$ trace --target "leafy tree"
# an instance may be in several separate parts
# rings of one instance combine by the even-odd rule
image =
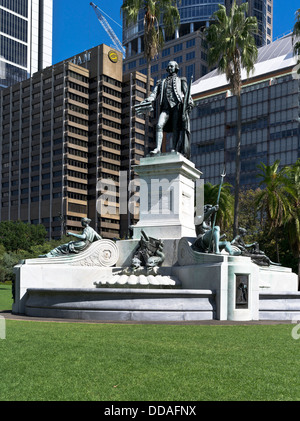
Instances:
[[[261,221],[271,234],[276,238],[277,260],[279,263],[279,248],[277,238],[278,228],[282,226],[292,213],[292,204],[288,195],[293,195],[293,191],[290,183],[287,177],[287,168],[283,168],[279,170],[280,161],[278,160],[269,166],[262,163],[258,166],[260,171],[257,176],[261,178],[259,185],[264,187],[258,194],[255,201],[255,204],[258,210],[261,214]]]
[[[297,274],[298,268],[297,260],[293,255],[290,244],[286,226],[282,225],[276,229],[276,236],[267,229],[266,227],[262,226],[261,229],[253,239],[259,243],[260,250],[264,251],[267,256],[272,260],[270,261],[276,262],[279,253],[280,258],[280,262],[282,266],[292,268],[293,272]]]
[[[240,196],[240,211],[239,218],[240,226],[247,229],[247,236],[244,238],[246,243],[258,242],[260,248],[272,261],[276,261],[279,254],[280,258],[280,263],[284,266],[291,267],[294,272],[298,272],[298,265],[297,260],[293,255],[290,242],[287,233],[287,227],[284,223],[270,230],[270,224],[267,224],[266,213],[262,219],[261,215],[260,206],[262,205],[258,197],[264,193],[265,186],[261,185],[261,187],[254,190],[241,191]],[[287,180],[282,180],[288,184]],[[287,190],[286,193],[288,195]]]
[[[39,239],[38,243],[33,244],[26,250],[22,249],[18,249],[7,251],[4,246],[0,243],[0,282],[5,282],[13,280],[15,276],[13,270],[15,265],[17,265],[20,261],[25,259],[36,258],[40,255],[46,254],[47,253],[59,245],[70,241],[69,237],[66,236],[59,240],[50,240],[52,241],[45,240],[42,244]],[[39,230],[36,231],[39,232]]]
[[[256,17],[251,16],[247,16],[248,8],[248,3],[243,3],[237,6],[235,0],[227,16],[225,5],[219,5],[219,9],[213,14],[213,23],[205,30],[205,34],[208,45],[208,61],[211,66],[216,66],[221,73],[225,73],[227,81],[229,82],[231,90],[237,101],[237,122],[236,145],[236,161],[235,188],[234,219],[234,236],[237,234],[239,222],[238,223],[239,205],[240,179],[240,160],[241,138],[241,123],[242,119],[241,112],[241,90],[242,86],[241,69],[244,68],[248,76],[253,69],[257,58],[258,52],[253,34],[257,32],[258,28]]]
[[[255,190],[250,189],[248,190],[243,190],[240,192],[239,203],[240,201],[239,223],[239,227],[245,228],[247,231],[246,242],[251,242],[256,241],[259,235],[262,230],[262,227],[258,215],[257,207],[253,206],[255,202],[257,197],[260,194],[261,190],[259,188]]]
[[[298,263],[298,284],[300,290],[300,160],[299,158],[295,164],[288,168],[288,175],[290,184],[293,190],[291,195],[289,193],[288,197],[291,202],[291,211],[289,215],[287,215],[285,224],[288,234],[291,249],[295,258],[297,259]]]
[[[266,165],[262,163],[258,166],[259,171],[258,175],[261,179],[259,185],[264,187],[258,194],[255,201],[257,208],[261,213],[261,217],[266,219],[264,220],[268,225],[270,230],[281,226],[283,223],[291,213],[292,209],[292,205],[287,193],[293,194],[293,191],[287,177],[287,168],[285,167],[279,170],[280,161],[278,160],[271,165]]]
[[[4,261],[4,255],[6,252],[5,248],[1,243],[0,246],[0,282],[5,282],[6,277],[7,273],[3,263]]]
[[[298,262],[298,276],[300,280],[300,159],[294,165],[285,167],[279,170],[279,160],[269,166],[262,164],[259,167],[261,171],[258,175],[262,178],[261,183],[264,187],[258,195],[255,202],[261,213],[264,225],[267,229],[265,232],[267,246],[275,247],[277,251],[277,258],[279,262],[279,249],[282,262],[282,256],[286,262],[288,259],[294,269],[293,259],[287,255],[294,255]]]
[[[2,244],[8,252],[12,251],[23,250],[30,250],[31,246],[37,244],[44,244],[47,233],[46,229],[43,225],[39,225],[27,224],[20,221],[2,221],[0,224],[0,244]]]

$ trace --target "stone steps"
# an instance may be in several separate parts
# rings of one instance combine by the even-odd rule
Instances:
[[[300,291],[291,292],[289,291],[273,291],[259,292],[259,320],[300,320]]]

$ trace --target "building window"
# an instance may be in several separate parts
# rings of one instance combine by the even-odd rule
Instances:
[[[128,64],[128,69],[130,70],[136,67],[136,60],[133,61],[129,63]]]
[[[182,56],[177,56],[179,57],[175,57],[174,60],[175,61],[179,64],[180,63],[182,63]]]
[[[186,48],[189,48],[195,46],[195,38],[192,39],[187,41],[186,44]]]
[[[1,0],[1,6],[2,6],[25,17],[28,17],[28,0]]]
[[[1,35],[0,40],[0,55],[10,62],[15,63],[21,66],[26,67],[27,67],[27,46],[11,39]]]
[[[174,53],[178,52],[182,50],[182,43],[175,45],[174,48]]]
[[[190,65],[186,66],[186,77],[188,80],[188,82],[193,75],[194,77],[195,71],[195,64]]]
[[[207,61],[207,54],[205,52],[201,51],[201,58],[205,61]]]
[[[195,58],[195,51],[193,51],[186,54],[186,61],[187,61],[191,60]]]
[[[6,11],[1,9],[0,12],[0,23],[1,31],[7,34],[8,35],[20,40],[24,42],[27,42],[27,28],[28,24],[26,20]]]

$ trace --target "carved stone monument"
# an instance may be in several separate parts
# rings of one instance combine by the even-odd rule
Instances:
[[[276,266],[261,252],[244,244],[241,236],[230,243],[222,238],[219,227],[215,223],[224,172],[219,189],[217,204],[206,208],[206,214],[194,216],[195,185],[202,174],[189,159],[190,147],[189,114],[193,104],[190,94],[190,86],[184,78],[178,77],[178,65],[171,60],[167,69],[169,77],[158,83],[152,94],[144,101],[135,107],[137,112],[146,112],[156,98],[160,97],[160,114],[156,131],[157,147],[134,168],[140,179],[140,219],[133,229],[133,239],[113,241],[101,238],[89,225],[90,220],[83,218],[83,234],[72,234],[77,240],[60,246],[41,258],[25,260],[15,267],[16,279],[13,312],[30,316],[119,321],[160,321],[231,320],[235,321],[300,317],[300,295],[297,275],[292,273],[290,269]],[[173,152],[161,153],[162,132],[168,130],[168,124],[173,132]]]
[[[134,168],[140,179],[140,218],[138,223],[133,227],[133,237],[137,239],[141,237],[141,231],[144,230],[151,236],[155,238],[168,239],[179,239],[185,236],[189,237],[195,235],[194,218],[194,202],[195,182],[201,177],[201,172],[195,168],[195,165],[181,154],[177,152],[171,152],[173,153],[159,154],[141,159],[140,164]]]

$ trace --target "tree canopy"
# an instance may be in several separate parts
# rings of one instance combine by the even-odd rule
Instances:
[[[14,252],[20,250],[29,251],[33,245],[39,245],[44,244],[47,233],[46,228],[42,225],[36,225],[23,223],[22,221],[2,221],[0,224],[0,243],[5,247],[6,251]]]

